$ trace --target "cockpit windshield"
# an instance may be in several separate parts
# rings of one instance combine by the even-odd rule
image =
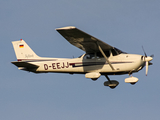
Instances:
[[[124,54],[122,53],[126,54],[127,54],[127,53],[120,50],[116,48],[113,48],[111,51],[113,56],[119,55],[120,54]]]
[[[80,58],[84,55],[81,55],[77,58]]]

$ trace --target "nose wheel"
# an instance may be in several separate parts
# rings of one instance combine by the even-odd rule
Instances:
[[[104,82],[104,86],[107,86],[111,88],[112,89],[113,89],[120,83],[118,81],[114,80],[110,80],[110,79],[106,74],[105,77],[109,80]]]

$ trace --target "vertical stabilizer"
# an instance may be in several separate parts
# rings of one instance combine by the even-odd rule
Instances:
[[[24,40],[19,40],[21,41],[14,41],[12,42],[16,56],[18,61],[22,61],[34,59],[41,58],[39,56],[35,54],[35,53],[27,44]]]

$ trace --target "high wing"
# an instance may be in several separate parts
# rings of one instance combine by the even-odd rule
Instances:
[[[111,46],[96,38],[80,30],[73,26],[68,26],[70,27],[57,28],[56,30],[69,42],[73,45],[79,48],[87,53],[98,52],[99,52],[99,50],[98,46],[99,46],[104,50],[102,51],[107,51],[114,48],[114,47]]]

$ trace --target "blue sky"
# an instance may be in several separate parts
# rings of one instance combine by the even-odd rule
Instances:
[[[0,119],[3,120],[38,120],[54,120],[75,120],[90,119],[95,120],[100,119],[118,120],[116,119],[131,120],[148,120],[152,119],[156,120],[160,120],[160,94],[159,67],[160,22],[160,0],[86,0],[19,0],[0,0],[0,43],[1,66],[0,77]],[[153,66],[149,66],[149,72],[147,78],[145,75],[145,69],[132,75],[139,78],[138,83],[133,86],[124,82],[124,79],[128,77],[128,75],[116,76],[108,76],[112,79],[118,80],[120,83],[118,87],[113,90],[103,86],[103,82],[107,80],[103,75],[96,81],[86,79],[84,75],[75,75],[51,73],[45,74],[36,74],[18,70],[16,66],[13,65],[9,62],[16,61],[16,59],[11,42],[17,40],[24,39],[28,44],[39,56],[52,57],[64,57],[68,58],[77,57],[85,52],[68,43],[55,29],[64,26],[74,26],[88,33],[109,44],[129,53],[140,54],[144,54],[141,46],[143,45],[148,56],[149,55],[154,54]]]

